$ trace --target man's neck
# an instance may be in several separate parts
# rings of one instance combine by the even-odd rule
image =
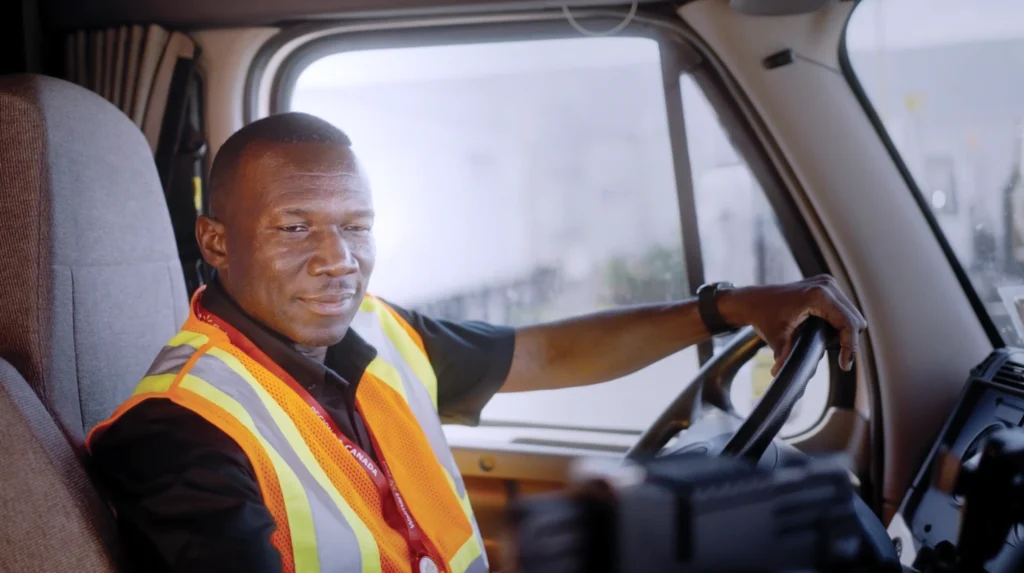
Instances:
[[[324,364],[326,357],[327,347],[314,347],[295,343],[294,346],[297,351],[307,357],[319,363]]]

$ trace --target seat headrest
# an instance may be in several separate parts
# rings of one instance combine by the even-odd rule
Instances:
[[[74,442],[130,394],[161,346],[180,326],[187,313],[186,291],[166,203],[149,146],[141,131],[117,108],[93,92],[63,80],[35,75],[0,76],[0,357],[9,361],[29,382]]]

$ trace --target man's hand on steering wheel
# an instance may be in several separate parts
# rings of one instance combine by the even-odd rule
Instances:
[[[739,288],[721,292],[718,303],[720,312],[725,320],[735,326],[752,326],[763,340],[772,348],[776,361],[771,374],[776,375],[792,349],[794,335],[801,324],[808,318],[813,316],[821,318],[839,331],[841,348],[839,364],[843,370],[850,370],[857,352],[860,334],[867,326],[865,319],[850,300],[839,288],[834,278],[827,275],[820,275],[797,282],[779,285]]]

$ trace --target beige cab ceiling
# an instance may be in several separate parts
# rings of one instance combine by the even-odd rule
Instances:
[[[571,7],[609,7],[628,6],[630,2],[619,0],[215,0],[40,0],[42,12],[49,27],[61,29],[94,27],[128,23],[158,23],[171,27],[210,27],[232,25],[262,25],[309,18],[364,18],[511,11],[559,8],[564,5]],[[666,3],[653,0],[637,0],[641,4],[682,4],[683,2]]]

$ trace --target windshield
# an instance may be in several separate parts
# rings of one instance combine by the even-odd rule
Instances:
[[[1024,2],[1017,0],[861,0],[851,17],[846,34],[846,47],[852,71],[883,124],[949,244],[1006,344],[1024,344],[1024,212]]]

